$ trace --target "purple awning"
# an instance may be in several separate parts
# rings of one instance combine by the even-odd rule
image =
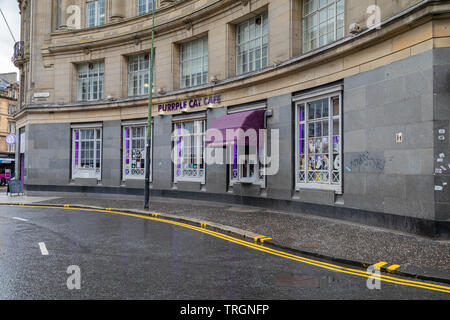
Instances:
[[[214,121],[209,129],[208,129],[206,137],[206,147],[222,147],[226,145],[233,144],[236,142],[240,145],[257,145],[259,136],[260,129],[264,129],[264,125],[265,109],[259,109],[230,114],[223,116]]]

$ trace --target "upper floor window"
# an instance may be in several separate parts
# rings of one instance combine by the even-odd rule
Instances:
[[[136,56],[132,56],[129,58],[128,69],[128,95],[131,96],[144,95],[149,93],[150,85],[150,53],[138,55]],[[153,83],[154,85],[154,78]]]
[[[91,27],[103,25],[105,22],[105,0],[96,0],[92,1],[88,1],[87,4],[87,10],[86,23],[87,27]]]
[[[15,122],[12,122],[8,121],[8,133],[16,134],[14,133],[16,133]]]
[[[204,38],[185,43],[181,45],[180,56],[180,60],[181,88],[189,87],[203,84],[208,82],[208,38],[204,36]]]
[[[58,0],[57,3],[57,27],[58,29],[61,25],[62,13],[62,0]]]
[[[8,108],[8,113],[9,115],[13,115],[16,111],[16,106],[12,105],[9,105]]]
[[[236,34],[237,62],[237,74],[241,74],[257,70],[266,67],[268,64],[268,13],[263,14],[255,17],[237,26]]]
[[[305,52],[316,49],[344,37],[344,12],[345,0],[305,0],[303,3],[303,51]]]
[[[104,85],[104,62],[96,62],[94,63],[90,63],[82,64],[78,66],[78,93],[77,95],[78,101],[85,101],[98,100],[103,99]]]
[[[153,11],[153,1],[155,0],[138,0],[138,15],[140,15]]]

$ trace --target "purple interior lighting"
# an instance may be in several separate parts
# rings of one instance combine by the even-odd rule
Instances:
[[[181,165],[180,161],[181,157],[181,137],[178,137],[177,144],[177,176],[180,176],[181,174]],[[177,135],[180,136],[181,132],[181,123],[178,123],[177,126]]]
[[[237,178],[237,142],[235,142],[234,147],[234,164],[233,177],[236,178]]]
[[[126,152],[126,164],[129,164],[130,162],[130,143],[128,139],[129,137],[129,128],[125,129],[125,134],[126,140],[125,144]]]

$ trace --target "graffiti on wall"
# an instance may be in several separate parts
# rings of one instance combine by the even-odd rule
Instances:
[[[383,172],[387,163],[393,160],[393,157],[389,157],[387,158],[379,154],[371,153],[367,151],[357,154],[351,158],[346,169],[348,172],[355,171],[364,171],[379,172]]]

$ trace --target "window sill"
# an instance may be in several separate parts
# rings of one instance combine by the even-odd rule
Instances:
[[[295,188],[295,191],[300,192],[303,190],[310,190],[329,191],[333,191],[337,194],[343,194],[342,189],[342,185],[328,185],[314,184],[310,183],[312,184],[297,184]]]
[[[174,181],[175,184],[179,182],[186,182],[199,183],[203,185],[205,185],[206,184],[204,179],[195,179],[183,178],[181,179],[179,178],[175,180]]]

